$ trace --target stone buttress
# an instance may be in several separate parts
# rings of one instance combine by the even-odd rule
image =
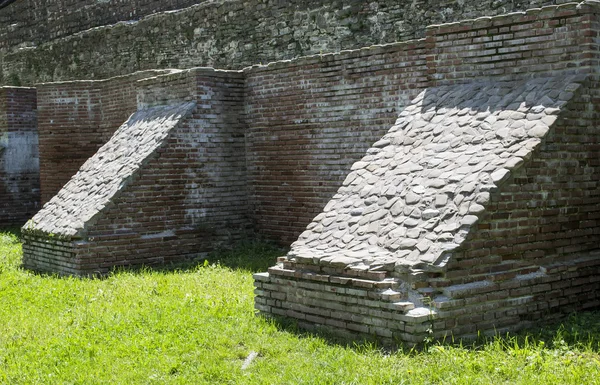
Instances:
[[[85,243],[85,231],[107,206],[131,183],[135,176],[160,146],[164,144],[168,135],[195,107],[194,103],[182,104],[150,108],[136,113],[118,129],[113,138],[82,166],[78,173],[24,226],[24,266],[36,270],[49,270],[53,264],[58,264],[53,268],[76,274],[79,270],[81,261],[76,256],[76,249]]]
[[[23,228],[23,266],[34,270],[76,275],[103,275],[120,266],[175,263],[200,257],[222,244],[230,244],[247,231],[243,121],[239,118],[242,113],[243,77],[239,72],[205,69],[172,72],[138,80],[135,85],[138,109],[91,158],[86,161],[71,179]]]
[[[537,174],[549,184],[569,177],[569,171],[556,162],[556,174],[540,172],[536,159],[546,160],[551,146],[564,140],[555,136],[565,131],[565,122],[556,120],[563,116],[586,78],[579,76],[555,76],[518,81],[477,81],[469,84],[442,86],[425,90],[404,109],[393,127],[356,163],[333,198],[292,245],[291,251],[266,273],[255,274],[256,308],[263,314],[295,318],[301,327],[332,330],[335,334],[373,336],[382,341],[420,343],[427,337],[465,336],[517,329],[542,316],[542,310],[558,306],[560,293],[555,304],[540,299],[536,294],[553,288],[550,283],[562,277],[549,274],[556,263],[573,254],[550,239],[536,245],[548,201],[530,194],[548,194],[548,188],[535,179]],[[596,235],[585,247],[575,250],[585,267],[597,266],[597,228],[590,224],[589,235]],[[598,168],[586,164],[586,178],[597,185]],[[508,189],[513,206],[504,206],[503,187]],[[579,162],[594,162],[589,148]],[[498,232],[506,228],[524,229],[520,234]],[[574,257],[569,257],[572,269],[577,269]],[[511,216],[519,217],[523,222],[510,222]],[[558,159],[571,157],[563,152]]]

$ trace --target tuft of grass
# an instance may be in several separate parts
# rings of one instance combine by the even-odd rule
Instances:
[[[253,283],[251,272],[273,262],[281,250],[264,244],[247,245],[243,250],[213,254],[206,263],[180,270],[163,270],[119,271],[104,279],[81,279],[32,274],[20,268],[21,248],[15,232],[0,232],[0,384],[376,384],[600,384],[600,329],[599,312],[577,313],[561,325],[535,332],[489,338],[470,345],[432,343],[422,350],[384,351],[374,344],[345,346],[256,316],[253,307]]]

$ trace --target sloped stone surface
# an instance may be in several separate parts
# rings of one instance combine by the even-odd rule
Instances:
[[[115,133],[108,143],[101,147],[96,154],[87,161],[73,177],[32,219],[24,228],[30,231],[38,231],[65,237],[73,237],[80,233],[92,219],[108,205],[112,198],[126,187],[134,175],[155,151],[164,143],[172,129],[176,127],[195,107],[195,103],[183,103],[156,107],[141,110],[132,115]]]
[[[333,265],[338,268],[357,266],[374,267],[388,266],[387,270],[430,269],[444,266],[453,250],[461,245],[489,202],[490,194],[531,156],[555,121],[560,110],[573,95],[581,79],[570,76],[507,82],[488,81],[429,89],[420,94],[402,113],[390,131],[372,146],[361,160],[353,165],[351,171],[334,197],[294,243],[287,258],[305,264]]]

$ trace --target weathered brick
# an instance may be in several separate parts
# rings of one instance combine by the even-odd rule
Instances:
[[[40,209],[40,169],[38,143],[37,108],[37,89],[17,87],[0,87],[0,135],[2,139],[0,154],[0,225],[5,226],[21,226]]]

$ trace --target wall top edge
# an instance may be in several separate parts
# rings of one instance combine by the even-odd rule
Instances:
[[[51,87],[55,87],[58,85],[67,85],[84,84],[88,85],[108,83],[112,81],[121,80],[130,80],[134,81],[147,78],[148,77],[154,77],[160,75],[176,73],[183,71],[179,69],[153,69],[151,70],[144,70],[102,79],[85,79],[64,81],[36,83],[34,88]]]
[[[36,89],[36,87],[32,87],[16,86],[0,86],[0,90],[11,90],[15,89],[22,90],[30,90],[35,91]]]
[[[426,38],[416,39],[390,43],[373,45],[350,50],[341,50],[341,51],[301,56],[291,59],[275,61],[264,64],[256,64],[242,68],[242,72],[251,72],[290,66],[291,63],[306,64],[337,60],[344,58],[367,56],[379,53],[384,53],[398,51],[404,49],[412,49],[420,47],[425,49]]]
[[[190,76],[206,75],[223,74],[242,74],[243,70],[236,70],[218,69],[211,67],[194,67],[189,69],[177,70],[172,70],[172,72],[160,74],[158,74],[155,76],[145,77],[138,80],[137,81],[138,84],[143,85],[149,83],[153,83],[162,79],[169,79],[184,78]]]
[[[581,2],[572,2],[556,5],[550,5],[539,8],[533,8],[523,11],[515,12],[493,16],[485,16],[473,19],[467,19],[456,22],[429,25],[425,27],[427,34],[434,33],[435,35],[436,30],[441,30],[454,27],[467,27],[484,28],[490,25],[500,25],[514,22],[515,18],[529,17],[536,18],[548,18],[557,17],[556,13],[566,12],[574,14],[586,14],[600,12],[600,0],[586,0]]]

